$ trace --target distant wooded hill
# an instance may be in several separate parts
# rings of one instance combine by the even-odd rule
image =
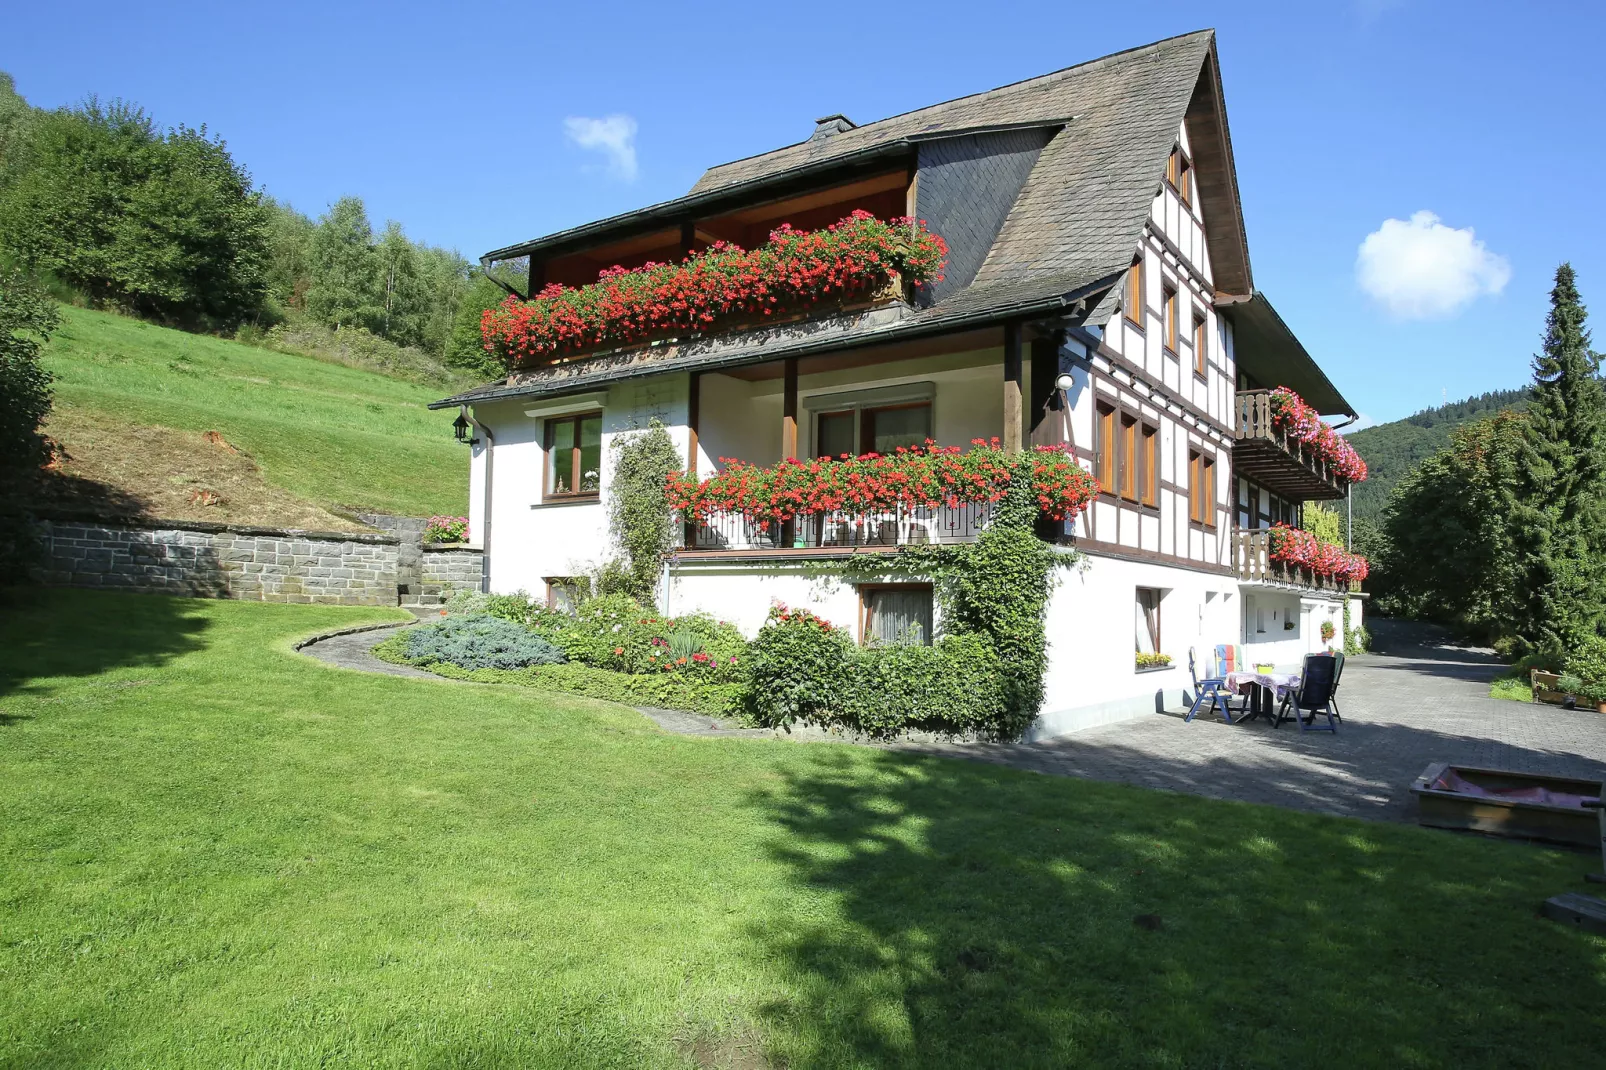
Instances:
[[[1530,389],[1524,388],[1489,392],[1457,402],[1422,411],[1403,419],[1358,431],[1348,436],[1348,440],[1366,461],[1369,471],[1368,478],[1353,489],[1353,508],[1356,521],[1378,522],[1393,486],[1419,463],[1449,444],[1451,434],[1456,428],[1507,409],[1521,409],[1526,403]]]

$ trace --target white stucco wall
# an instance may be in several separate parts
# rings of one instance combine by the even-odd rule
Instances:
[[[1192,689],[1187,667],[1190,647],[1197,651],[1201,676],[1216,645],[1234,642],[1238,636],[1240,596],[1235,578],[1178,567],[1088,554],[1082,566],[1064,573],[1048,607],[1047,626],[1049,662],[1042,713],[1027,738],[1046,738],[1155,711],[1158,703],[1171,710],[1181,705],[1183,691]],[[1170,669],[1138,673],[1134,666],[1137,590],[1140,586],[1162,589],[1160,650],[1173,656]]]

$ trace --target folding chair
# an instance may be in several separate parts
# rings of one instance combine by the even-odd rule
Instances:
[[[1300,684],[1297,692],[1286,694],[1272,726],[1277,727],[1292,714],[1301,731],[1330,731],[1336,733],[1336,725],[1331,705],[1336,667],[1334,658],[1329,655],[1322,654],[1305,656]],[[1324,726],[1315,725],[1316,713],[1324,714],[1328,723]]]
[[[1189,668],[1193,686],[1194,700],[1184,722],[1191,722],[1202,707],[1211,706],[1220,710],[1224,721],[1229,724],[1234,723],[1231,713],[1231,693],[1226,689],[1224,677],[1214,676],[1202,679],[1198,676],[1195,649],[1189,648]]]

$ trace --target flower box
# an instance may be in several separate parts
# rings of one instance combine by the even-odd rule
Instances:
[[[666,339],[734,330],[806,318],[824,304],[839,308],[905,299],[906,290],[939,281],[948,248],[943,239],[909,217],[883,220],[861,210],[820,231],[798,231],[785,224],[771,233],[768,243],[751,251],[720,241],[678,263],[650,263],[631,271],[618,266],[602,272],[596,282],[576,289],[553,283],[526,302],[512,297],[483,314],[481,328],[485,348],[513,367]]]
[[[1288,438],[1297,442],[1342,480],[1352,484],[1367,479],[1367,467],[1364,461],[1349,443],[1330,426],[1295,392],[1285,387],[1279,387],[1270,393],[1269,401],[1272,425]]]

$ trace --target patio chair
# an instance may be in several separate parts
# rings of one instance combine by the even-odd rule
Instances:
[[[1193,686],[1194,699],[1189,711],[1184,718],[1185,723],[1191,722],[1203,706],[1212,706],[1220,710],[1224,721],[1229,724],[1234,723],[1231,713],[1231,693],[1226,689],[1224,677],[1209,677],[1201,680],[1198,675],[1195,649],[1189,648],[1189,668]]]
[[[1337,728],[1331,704],[1336,670],[1335,658],[1324,653],[1305,656],[1299,688],[1285,696],[1272,727],[1278,727],[1291,715],[1302,731],[1328,731],[1336,733]],[[1315,719],[1318,713],[1323,714],[1328,722],[1325,726],[1317,725]]]
[[[1336,701],[1336,694],[1341,680],[1345,662],[1345,654],[1341,651],[1335,651],[1332,655],[1335,661],[1335,668],[1333,686],[1333,691],[1330,701],[1332,711],[1339,724],[1343,720]]]

